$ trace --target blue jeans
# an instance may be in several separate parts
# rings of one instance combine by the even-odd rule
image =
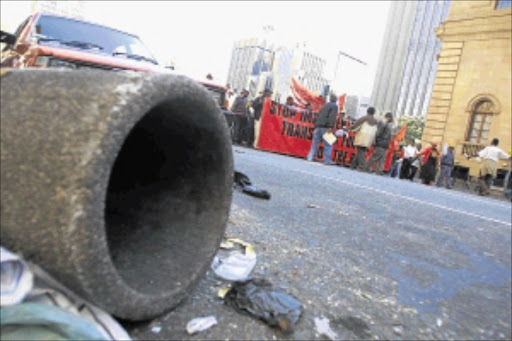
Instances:
[[[393,164],[392,164],[390,168],[389,173],[388,175],[393,178],[398,177],[400,173],[401,166],[401,162],[398,162],[398,161]]]
[[[324,142],[324,163],[331,163],[332,161],[330,160],[331,156],[331,150],[332,146],[327,143],[328,142],[323,141],[323,136],[330,128],[319,127],[314,129],[312,143],[310,151],[307,157],[307,161],[312,161],[317,151],[318,145],[319,143]]]
[[[450,166],[446,166],[442,165],[440,170],[440,174],[436,184],[439,188],[440,187],[442,186],[445,181],[446,183],[446,187],[449,188],[451,187],[451,171],[452,167]]]

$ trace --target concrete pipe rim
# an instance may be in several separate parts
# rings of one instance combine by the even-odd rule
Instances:
[[[105,201],[104,210],[104,237],[107,248],[103,254],[99,253],[96,262],[103,262],[102,268],[109,267],[108,261],[115,271],[107,274],[100,271],[94,276],[104,276],[113,286],[109,288],[95,288],[94,281],[89,282],[84,273],[83,284],[94,297],[90,298],[118,317],[130,320],[141,320],[151,318],[164,312],[177,305],[202,277],[210,265],[222,237],[226,224],[231,198],[232,156],[228,130],[220,111],[208,92],[194,81],[182,76],[143,76],[140,91],[136,96],[128,96],[119,110],[136,106],[141,97],[148,96],[141,109],[142,113],[138,118],[125,127],[123,143],[118,145],[118,150],[112,150],[104,156],[111,159],[107,163],[97,162],[95,167],[109,167],[110,174],[102,186]],[[159,224],[155,216],[168,219],[168,215],[177,217],[171,227]],[[124,223],[136,221],[136,228],[129,233],[124,233],[129,227]],[[93,262],[90,258],[87,263],[77,266],[83,268]],[[98,231],[91,230],[91,241]],[[135,236],[148,239],[145,243]],[[165,135],[169,128],[174,134]],[[201,116],[209,120],[198,121]],[[158,91],[167,88],[174,91]],[[181,248],[172,248],[181,243]],[[144,212],[141,216],[133,212]],[[165,211],[172,208],[172,214]],[[74,252],[81,252],[75,246]]]

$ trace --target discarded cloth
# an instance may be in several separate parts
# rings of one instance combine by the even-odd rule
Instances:
[[[1,308],[0,321],[1,328],[0,329],[1,340],[109,340],[98,329],[96,325],[77,315],[52,305],[36,303],[23,303],[15,305]]]
[[[2,261],[0,265],[2,269],[2,313],[0,317],[2,320],[2,328],[4,321],[4,309],[5,302],[9,302],[9,295],[4,302],[4,288],[6,293],[13,290],[7,290],[10,286],[4,286],[4,282],[9,283],[8,276],[4,277],[4,272],[11,267],[4,267],[8,262],[17,261],[24,264],[24,273],[19,273],[21,277],[29,275],[32,279],[29,290],[24,292],[22,302],[15,305],[9,306],[9,308],[27,304],[48,306],[57,308],[62,310],[68,312],[77,319],[81,319],[86,322],[94,326],[100,334],[101,338],[88,336],[84,339],[119,340],[131,340],[130,336],[118,322],[106,312],[81,298],[70,290],[61,284],[44,270],[36,264],[29,262],[24,262],[21,258],[2,247]],[[6,339],[12,335],[16,339],[27,339],[33,331],[38,333],[49,332],[32,326],[25,319],[19,320],[19,326],[13,334],[5,334]],[[43,319],[44,311],[54,311],[52,310],[46,310],[43,306],[36,311],[39,315],[35,316],[35,321]],[[15,308],[12,312],[10,324],[14,323],[12,318],[18,316],[20,311],[26,308]],[[60,339],[56,333],[55,335],[45,339]],[[73,326],[77,323],[72,319],[68,321]],[[65,315],[61,314],[59,318],[65,319]],[[3,329],[1,339],[4,340]],[[61,326],[54,326],[58,330]],[[25,337],[25,328],[28,335]],[[48,320],[49,324],[54,323]],[[18,283],[23,283],[20,279]]]
[[[224,298],[226,304],[241,312],[247,313],[262,320],[270,326],[280,329],[284,333],[292,332],[294,326],[298,321],[302,313],[302,305],[297,299],[277,288],[273,287],[271,283],[264,279],[251,279],[246,281],[233,283],[232,287],[226,294]]]
[[[0,247],[0,262],[1,282],[0,287],[1,295],[0,302],[1,306],[8,306],[20,303],[32,289],[33,285],[33,275],[28,266],[20,257],[4,248],[5,247]]]
[[[235,171],[234,178],[235,186],[241,188],[242,192],[249,195],[260,198],[270,200],[271,196],[269,192],[261,189],[253,185],[248,176],[241,172]]]

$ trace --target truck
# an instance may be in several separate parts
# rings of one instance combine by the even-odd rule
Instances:
[[[139,72],[172,73],[176,72],[162,66],[146,47],[138,36],[116,29],[82,20],[42,13],[36,13],[26,18],[19,26],[13,34],[1,31],[1,41],[6,46],[2,49],[1,62],[1,67],[20,68],[54,68],[78,70],[91,69],[98,69],[114,71],[130,70]],[[232,129],[234,115],[225,106],[226,87],[209,80],[197,80],[209,90],[221,109],[229,125]]]

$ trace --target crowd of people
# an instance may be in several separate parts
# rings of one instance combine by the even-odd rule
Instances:
[[[264,100],[272,95],[272,91],[270,89],[266,89],[257,97],[253,100],[249,100],[249,91],[246,89],[242,89],[239,96],[235,96],[228,84],[228,88],[226,102],[226,107],[229,108],[234,115],[233,143],[243,145],[250,147],[256,147],[259,139],[260,123]]]
[[[349,132],[355,133],[354,146],[357,151],[350,165],[351,169],[383,175],[410,181],[414,181],[417,173],[421,184],[441,186],[451,189],[451,174],[455,165],[454,146],[448,146],[441,154],[436,143],[431,143],[425,148],[413,139],[409,139],[406,145],[399,144],[394,138],[393,131],[393,113],[387,112],[382,119],[375,119],[375,110],[372,106],[367,109],[367,114],[356,121],[349,119],[344,119],[344,115],[339,115],[339,109],[337,103],[338,98],[335,94],[331,94],[328,101],[315,116],[311,148],[307,156],[307,161],[312,162],[320,143],[324,142],[324,165],[335,165],[331,158],[331,144],[325,141],[325,134],[340,136],[340,130],[336,129],[336,119],[341,117],[344,123],[341,131],[343,135]],[[226,105],[235,115],[233,138],[233,143],[256,148],[258,142],[260,122],[264,99],[272,95],[272,90],[266,89],[251,102],[248,98],[249,93],[246,89],[242,90],[239,96],[234,96],[228,84],[228,95],[226,99]],[[480,195],[488,195],[491,180],[496,177],[497,164],[499,159],[511,159],[510,155],[498,148],[499,139],[493,139],[491,146],[484,148],[477,156],[483,160],[479,175],[479,181],[478,190]],[[391,163],[387,175],[383,170],[390,144],[393,151]],[[286,99],[285,105],[294,106],[294,100],[291,96]],[[373,148],[370,158],[366,160],[368,148]],[[312,110],[312,106],[308,103],[305,108]]]

